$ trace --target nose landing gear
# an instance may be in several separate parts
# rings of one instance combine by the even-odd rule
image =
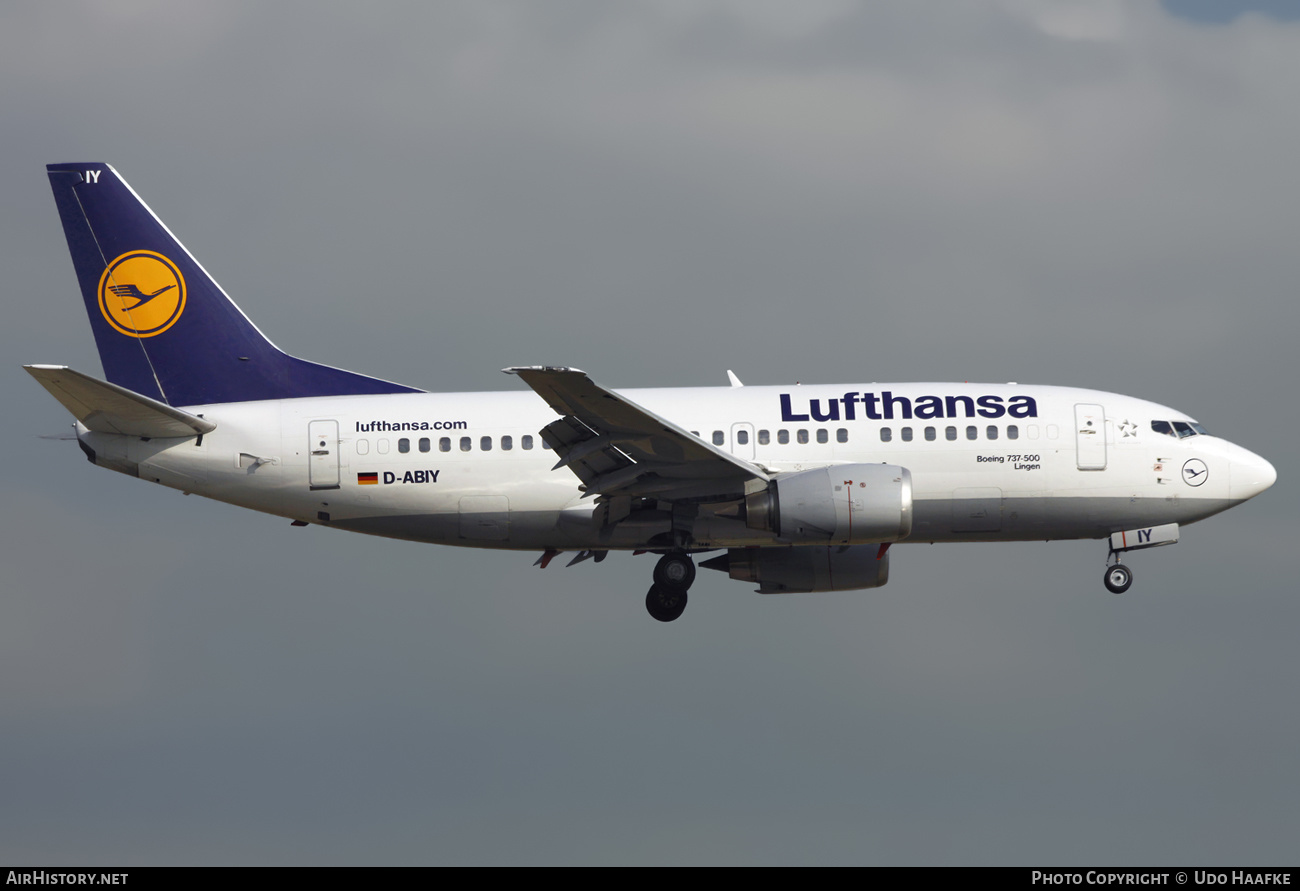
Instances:
[[[1167,524],[1158,526],[1135,529],[1111,533],[1109,541],[1108,563],[1104,578],[1105,587],[1111,592],[1117,594],[1126,592],[1133,584],[1133,572],[1120,562],[1122,554],[1129,551],[1144,549],[1178,543],[1179,537],[1179,524]],[[1115,563],[1109,563],[1113,556]]]
[[[1127,567],[1119,562],[1107,567],[1104,579],[1104,584],[1109,591],[1116,594],[1125,593],[1133,583],[1133,572]]]
[[[688,601],[687,590],[696,578],[696,568],[689,554],[683,551],[675,551],[662,556],[654,570],[654,583],[647,594],[646,607],[651,617],[661,622],[672,622],[683,614]]]

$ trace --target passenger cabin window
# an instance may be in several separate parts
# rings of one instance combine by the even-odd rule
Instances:
[[[925,429],[924,434],[926,441],[935,441],[936,437],[936,428],[928,425]]]
[[[950,441],[953,441],[957,440],[957,430],[955,426],[948,426],[945,431],[946,439]]]
[[[909,442],[913,440],[913,429],[910,427],[905,427],[901,429],[901,439],[904,441]]]
[[[809,440],[808,430],[804,429],[799,429],[797,432],[797,442],[801,444],[807,444]]]
[[[449,452],[451,449],[451,439],[448,437],[441,437],[439,441],[439,448],[441,452]]]
[[[404,454],[409,453],[410,449],[410,440],[407,438],[400,438],[398,441],[398,452]]]
[[[836,439],[838,443],[848,443],[848,430],[845,428],[837,428]]]
[[[989,425],[986,429],[986,435],[989,440],[997,440],[999,437],[999,431],[997,427],[993,425]]]
[[[789,444],[789,434],[788,430],[782,429],[778,431],[778,444]]]
[[[490,451],[493,446],[492,438],[489,436],[482,436],[480,440],[480,449],[483,451]]]
[[[758,431],[758,445],[766,445],[770,444],[770,434],[768,430],[764,429]]]
[[[470,437],[460,437],[459,447],[462,452],[469,452],[472,447],[472,442]]]
[[[428,438],[421,438],[418,443],[419,451],[423,453],[431,452],[431,440]]]
[[[1011,440],[1016,440],[1019,436],[1018,426],[1014,425],[1010,425],[1007,429],[1007,438]]]
[[[749,434],[747,430],[741,429],[736,432],[736,441],[738,445],[747,445],[749,441]]]
[[[531,450],[533,447],[533,435],[525,435],[521,437],[521,445],[524,450]]]
[[[501,449],[507,451],[512,450],[513,446],[513,441],[512,437],[508,435],[504,435],[501,439]]]
[[[883,442],[888,442],[892,440],[892,431],[890,427],[885,426],[880,428],[880,440]]]
[[[816,432],[816,438],[818,443],[824,444],[829,441],[828,431],[824,428],[819,428]]]
[[[976,440],[978,435],[978,431],[976,426],[971,425],[966,427],[966,436],[967,440]]]
[[[724,445],[725,439],[723,431],[719,430],[715,430],[712,434],[712,443],[719,446]]]

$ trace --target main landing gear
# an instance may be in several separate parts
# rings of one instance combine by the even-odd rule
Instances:
[[[696,578],[696,568],[689,554],[683,551],[673,551],[661,557],[654,570],[654,583],[647,594],[645,607],[652,617],[661,622],[671,622],[680,617],[685,610],[688,600],[687,591]]]

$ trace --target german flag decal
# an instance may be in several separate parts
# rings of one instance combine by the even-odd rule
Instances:
[[[379,481],[377,472],[370,472],[368,473],[358,473],[357,478],[358,485],[377,485]]]

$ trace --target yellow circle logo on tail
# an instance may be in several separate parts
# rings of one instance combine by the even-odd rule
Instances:
[[[138,338],[150,337],[164,332],[178,320],[185,308],[186,290],[184,278],[176,265],[163,255],[151,251],[137,250],[120,255],[109,264],[101,277],[98,289],[98,301],[102,314],[113,328],[123,334]]]

